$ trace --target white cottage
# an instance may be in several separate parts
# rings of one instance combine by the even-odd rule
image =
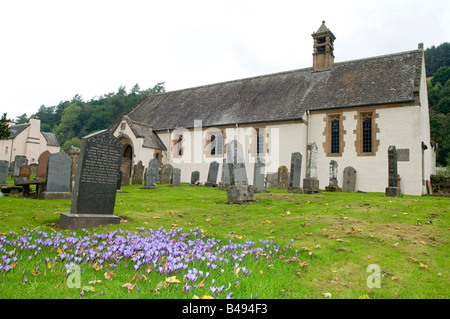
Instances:
[[[140,160],[146,167],[152,158],[158,158],[161,164],[168,164],[181,169],[182,182],[189,182],[192,170],[200,171],[200,182],[206,182],[209,165],[214,160],[222,165],[226,143],[236,138],[244,147],[247,173],[250,183],[253,179],[253,166],[257,155],[266,159],[266,173],[275,172],[283,165],[289,168],[292,152],[299,152],[303,155],[301,179],[305,176],[307,145],[314,143],[318,146],[317,161],[317,176],[321,190],[328,186],[330,160],[338,163],[338,185],[342,188],[344,167],[352,166],[356,171],[356,189],[369,192],[384,192],[388,184],[388,147],[394,145],[398,152],[398,169],[401,191],[406,194],[422,195],[427,193],[426,183],[434,169],[434,151],[430,142],[430,130],[424,55],[422,43],[416,50],[357,60],[335,63],[333,53],[335,37],[323,22],[319,29],[312,35],[314,41],[313,66],[307,68],[174,91],[149,95],[132,108],[108,128],[123,142],[123,171],[130,177],[132,166]]]

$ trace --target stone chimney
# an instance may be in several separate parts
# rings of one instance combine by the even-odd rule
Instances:
[[[333,52],[334,48],[334,40],[336,39],[332,32],[327,28],[324,21],[322,21],[322,24],[318,30],[314,33],[312,35],[314,41],[313,52],[313,71],[325,71],[330,69],[334,64],[334,56]]]

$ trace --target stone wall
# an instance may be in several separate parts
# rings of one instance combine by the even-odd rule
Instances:
[[[434,196],[435,195],[439,195],[450,196],[450,177],[442,177],[434,175],[432,175],[431,178],[431,184]]]

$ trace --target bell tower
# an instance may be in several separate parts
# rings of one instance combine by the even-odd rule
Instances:
[[[322,24],[318,30],[314,33],[312,35],[314,41],[313,52],[313,71],[325,71],[330,69],[334,64],[334,53],[333,55],[334,47],[334,40],[336,39],[332,32],[327,28],[324,21],[322,21]]]

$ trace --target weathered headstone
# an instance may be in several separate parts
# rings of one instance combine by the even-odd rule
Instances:
[[[253,187],[254,193],[264,193],[268,192],[267,188],[265,186],[265,159],[262,157],[256,157],[256,160],[254,166]]]
[[[319,181],[317,178],[317,156],[318,150],[317,146],[314,142],[307,145],[307,149],[306,172],[306,176],[303,180],[303,185],[304,193],[315,193],[319,192]]]
[[[234,140],[226,144],[227,160],[227,164],[229,168],[230,174],[230,184],[227,190],[227,199],[229,203],[243,203],[247,202],[254,201],[254,195],[253,186],[248,184],[246,172],[242,145],[238,141]]]
[[[120,185],[124,186],[129,185],[130,181],[130,176],[131,160],[128,158],[124,157],[122,158],[121,159],[121,164],[120,169],[122,172],[122,184]]]
[[[226,190],[229,185],[230,185],[230,175],[229,166],[227,165],[227,161],[225,157],[223,160],[221,182],[219,182],[218,187],[219,190]]]
[[[166,164],[162,166],[161,171],[161,176],[160,180],[161,184],[170,184],[171,182],[173,168],[172,165],[168,164]]]
[[[41,195],[41,199],[67,199],[72,197],[71,190],[70,191],[71,172],[72,158],[67,154],[63,152],[51,154],[48,157],[47,165],[48,163],[47,170],[46,189]]]
[[[397,160],[397,156],[396,147],[394,146],[389,146],[388,151],[388,186],[385,191],[386,195],[386,196],[393,197],[399,197],[401,193],[400,188],[398,187],[398,183]]]
[[[270,188],[274,188],[278,187],[278,172],[268,172],[266,175],[265,187]]]
[[[15,157],[13,174],[11,175],[14,177],[19,177],[20,173],[20,168],[22,165],[26,165],[28,161],[26,156],[20,155],[16,155]]]
[[[289,185],[289,180],[288,169],[286,166],[282,166],[278,168],[278,189],[287,189]]]
[[[9,164],[8,161],[4,160],[1,160],[0,163],[0,185],[5,185],[7,184],[9,168]]]
[[[217,185],[217,177],[218,173],[219,165],[220,164],[215,161],[214,161],[211,163],[210,164],[207,179],[206,183],[205,184],[206,187],[216,187]]]
[[[287,189],[287,192],[292,193],[303,193],[303,190],[300,185],[301,183],[301,175],[302,157],[301,153],[297,152],[291,154],[291,169],[290,174],[289,185]]]
[[[20,168],[19,173],[19,177],[22,177],[26,179],[26,180],[30,180],[31,170],[31,169],[30,165],[22,165]]]
[[[338,185],[338,179],[337,181],[338,175],[338,165],[336,161],[332,160],[331,159],[329,170],[330,168],[329,175],[329,185],[325,187],[326,192],[327,191],[334,192],[342,191],[342,190]]]
[[[143,181],[144,167],[142,163],[142,161],[138,161],[138,162],[133,168],[132,181],[132,185],[138,185],[142,184]]]
[[[177,168],[173,168],[172,173],[171,182],[170,186],[180,186],[181,184],[181,169]]]
[[[38,165],[37,163],[32,163],[31,165],[30,163],[31,175],[37,175],[37,171]]]
[[[70,190],[72,191],[74,187],[75,181],[76,172],[78,164],[79,158],[80,149],[77,147],[71,147],[68,152],[68,155],[71,156],[72,161],[71,164],[71,175]]]
[[[346,167],[343,172],[343,185],[342,189],[345,191],[355,191],[356,189],[356,171],[353,167],[349,166],[350,167]]]
[[[40,155],[38,159],[38,168],[37,175],[35,176],[42,178],[46,178],[47,174],[47,165],[48,157],[51,153],[47,150],[40,154]]]
[[[199,186],[200,184],[200,172],[198,171],[193,171],[191,174],[190,186]]]
[[[113,215],[116,196],[117,183],[121,162],[122,145],[116,137],[106,129],[93,134],[83,137],[81,143],[80,154],[70,212],[61,214],[60,223],[60,228],[67,229],[96,227],[102,225],[120,223],[120,217]]]
[[[157,189],[156,185],[158,181],[159,171],[159,164],[158,159],[154,158],[150,160],[149,165],[145,172],[145,184],[144,189]]]

